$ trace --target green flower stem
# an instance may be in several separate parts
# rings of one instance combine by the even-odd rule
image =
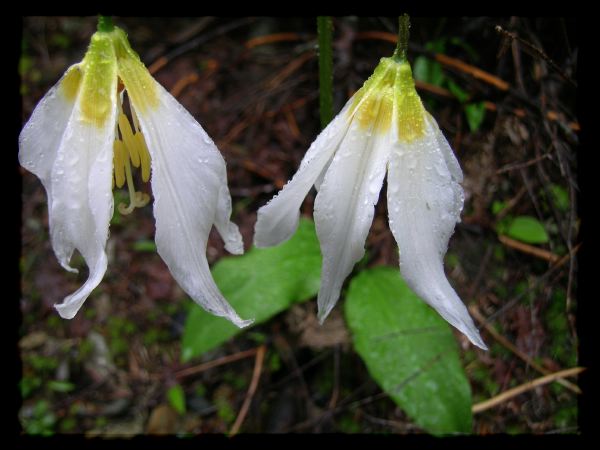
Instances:
[[[394,52],[393,57],[396,61],[401,62],[407,60],[407,52],[409,37],[410,19],[407,13],[399,17],[399,24],[398,39],[396,48]]]
[[[320,104],[320,115],[322,128],[325,128],[332,119],[333,115],[333,103],[332,84],[333,80],[332,63],[332,24],[331,17],[327,16],[317,16],[318,38],[319,60],[319,82]]]
[[[109,16],[105,16],[99,15],[98,20],[97,30],[101,32],[109,32],[113,31],[114,27],[114,25],[111,17]]]

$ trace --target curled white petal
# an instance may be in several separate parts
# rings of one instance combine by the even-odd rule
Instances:
[[[112,187],[112,149],[114,138],[114,125],[116,110],[116,73],[111,88],[112,102],[115,106],[101,125],[88,121],[82,111],[80,95],[75,101],[67,99],[59,87],[62,80],[48,93],[36,108],[20,137],[20,160],[23,165],[37,175],[43,183],[48,195],[50,232],[53,249],[61,265],[67,270],[77,272],[68,264],[75,248],[80,252],[89,268],[88,280],[78,290],[64,299],[63,303],[55,305],[61,317],[72,318],[92,291],[102,281],[107,265],[105,250],[108,233],[108,228],[113,206]]]
[[[428,118],[424,137],[408,143],[396,141],[393,145],[389,164],[387,197],[390,227],[399,246],[401,274],[409,286],[447,321],[467,336],[474,345],[487,349],[465,306],[449,283],[444,272],[443,259],[447,249],[448,241],[460,216],[464,200],[462,188],[458,183],[460,166],[452,164],[453,156],[450,148],[432,119]]]
[[[217,208],[215,220],[215,225],[225,244],[226,250],[233,254],[239,255],[244,253],[243,241],[237,225],[230,220],[232,209],[232,203],[231,198],[227,184],[227,176],[224,163],[223,168],[220,178],[221,184],[218,195]]]
[[[299,222],[300,206],[313,185],[318,182],[321,175],[334,154],[347,131],[350,122],[347,113],[352,103],[351,98],[342,110],[319,135],[313,142],[304,157],[298,170],[293,177],[283,188],[279,193],[264,206],[259,209],[255,226],[254,243],[257,247],[267,247],[276,245],[290,238],[296,230]]]
[[[52,170],[75,105],[75,98],[68,98],[60,87],[70,70],[78,70],[78,64],[68,69],[63,76],[46,94],[38,103],[31,116],[21,132],[19,138],[19,161],[22,166],[37,176],[45,188],[47,195],[49,212],[51,210],[54,197],[52,191]],[[57,257],[62,266],[68,271],[76,273],[77,269],[71,268],[68,264],[75,247],[67,248],[54,249]],[[51,214],[49,220],[52,229],[53,216]]]
[[[385,176],[389,152],[389,140],[387,132],[383,134],[361,129],[362,125],[354,120],[330,164],[315,200],[314,215],[317,233],[320,242],[323,259],[320,290],[318,296],[318,317],[322,323],[338,300],[343,282],[355,265],[364,255],[364,245],[373,219],[374,211]]]
[[[212,277],[206,257],[206,245],[212,225],[216,224],[229,250],[240,254],[243,250],[242,241],[236,226],[229,221],[231,202],[226,185],[225,163],[218,149],[195,119],[166,91],[157,82],[153,81],[159,100],[159,106],[138,108],[133,102],[151,157],[152,174],[151,181],[154,198],[154,213],[156,220],[156,242],[158,251],[178,283],[194,300],[210,313],[227,318],[239,327],[248,326],[253,320],[242,320],[219,291]]]

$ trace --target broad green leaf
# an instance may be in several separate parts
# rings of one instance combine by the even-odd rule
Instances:
[[[351,282],[345,303],[345,313],[348,325],[353,335],[354,346],[366,365],[371,375],[382,388],[420,427],[434,434],[470,433],[472,428],[471,397],[470,386],[461,364],[455,339],[450,327],[438,314],[411,291],[401,277],[397,268],[379,267],[361,272]]]
[[[485,102],[478,102],[476,103],[470,103],[465,105],[464,108],[470,130],[474,132],[478,130],[485,117]]]
[[[272,248],[253,248],[244,256],[223,258],[214,266],[212,273],[217,285],[225,297],[243,319],[254,318],[256,324],[263,322],[289,307],[295,302],[303,301],[315,296],[319,289],[321,265],[321,255],[313,221],[301,219],[298,229],[290,240]],[[193,307],[187,319],[182,340],[182,360],[186,361],[220,345],[235,335],[243,331],[225,319],[209,314],[199,307]]]
[[[177,413],[181,415],[185,414],[186,411],[185,394],[181,385],[177,384],[168,389],[167,394],[167,398],[169,403]]]
[[[505,228],[504,234],[512,238],[526,243],[535,244],[547,243],[549,239],[548,235],[543,225],[536,219],[530,216],[519,216],[511,219],[508,223]]]

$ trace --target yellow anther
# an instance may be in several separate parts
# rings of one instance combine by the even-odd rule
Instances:
[[[137,132],[135,136],[137,142],[138,150],[140,157],[141,171],[142,175],[142,179],[144,182],[148,182],[150,178],[150,155],[144,138],[141,132]]]
[[[125,181],[125,150],[123,144],[123,142],[119,140],[115,140],[114,145],[114,170],[115,184],[119,189],[124,185]]]
[[[125,147],[129,153],[132,163],[135,167],[139,167],[140,163],[140,158],[137,149],[136,141],[128,119],[125,114],[121,112],[118,119],[119,127],[121,134]]]
[[[149,195],[135,190],[131,167],[132,163],[135,167],[140,167],[142,179],[146,183],[150,177],[150,163],[151,159],[133,107],[131,111],[133,123],[133,129],[130,121],[123,111],[121,102],[119,103],[118,120],[118,128],[122,140],[116,138],[114,146],[114,159],[115,183],[118,187],[122,187],[125,182],[127,182],[129,197],[129,205],[119,204],[118,209],[120,213],[125,215],[129,214],[137,207],[143,207],[151,200]]]

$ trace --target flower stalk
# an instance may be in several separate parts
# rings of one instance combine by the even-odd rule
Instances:
[[[114,25],[111,17],[110,16],[106,16],[100,15],[98,18],[97,30],[101,32],[109,32],[113,31],[114,27]]]
[[[397,45],[392,57],[398,62],[402,62],[407,60],[407,53],[409,37],[410,19],[407,13],[402,15],[403,16],[399,16],[399,25],[398,38]]]

